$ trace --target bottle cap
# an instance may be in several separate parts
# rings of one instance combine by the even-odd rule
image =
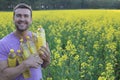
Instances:
[[[17,49],[17,53],[20,53],[22,51],[18,50]]]
[[[23,39],[20,39],[20,42],[23,42]]]
[[[13,53],[14,51],[14,49],[10,49],[10,52]]]
[[[39,32],[42,28],[41,24],[39,27],[38,25],[38,30]]]
[[[28,36],[26,36],[27,40],[29,40],[31,38]]]

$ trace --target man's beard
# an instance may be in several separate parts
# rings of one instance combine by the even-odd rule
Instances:
[[[28,26],[24,29],[20,29],[17,25],[15,25],[17,30],[20,32],[22,32],[26,31],[29,27]]]

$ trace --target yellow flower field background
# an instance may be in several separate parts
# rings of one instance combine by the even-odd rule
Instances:
[[[50,48],[51,52],[51,64],[45,69],[43,69],[43,79],[46,80],[119,80],[120,66],[120,11],[118,10],[50,10],[44,11],[46,10],[43,10],[39,11],[33,11],[33,22],[29,29],[36,33],[38,26],[42,25],[46,32],[46,38]],[[2,38],[6,35],[15,30],[15,27],[13,23],[13,17],[12,12],[0,12],[0,38]]]

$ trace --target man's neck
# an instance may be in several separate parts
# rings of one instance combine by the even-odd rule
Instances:
[[[26,39],[26,36],[28,36],[28,32],[30,32],[28,30],[21,32],[16,30],[14,33],[16,37],[18,37],[20,39]]]

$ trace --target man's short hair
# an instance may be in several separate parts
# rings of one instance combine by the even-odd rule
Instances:
[[[32,16],[32,10],[31,6],[28,5],[24,3],[20,3],[16,5],[13,10],[14,11],[13,15],[15,15],[15,10],[19,8],[25,9],[29,9],[31,13],[31,18]]]

